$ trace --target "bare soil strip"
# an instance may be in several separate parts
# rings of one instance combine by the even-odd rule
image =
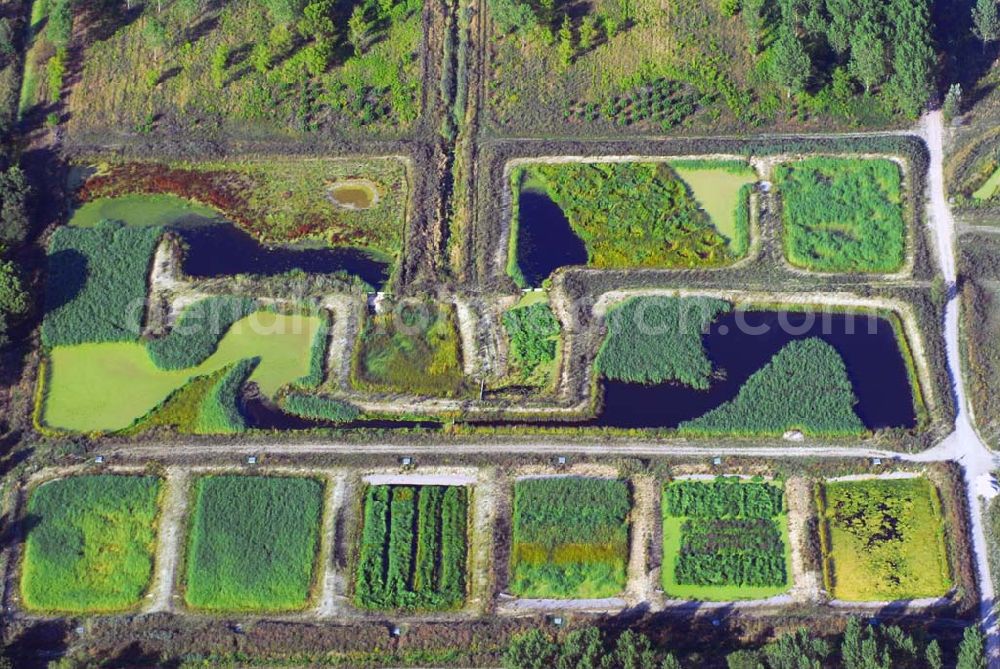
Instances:
[[[164,495],[159,523],[158,542],[153,583],[148,596],[150,600],[146,612],[169,612],[174,610],[174,597],[176,578],[176,571],[180,562],[181,544],[185,535],[184,524],[187,514],[191,473],[189,469],[178,467],[168,467],[165,483],[166,490]]]

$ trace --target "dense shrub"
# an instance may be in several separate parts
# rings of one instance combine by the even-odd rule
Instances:
[[[195,432],[202,434],[233,434],[245,431],[249,427],[241,411],[241,389],[260,362],[260,358],[249,358],[240,361],[231,366],[208,391],[199,409]]]
[[[139,604],[152,576],[158,498],[161,482],[159,478],[143,476],[97,475],[72,477],[44,484],[32,494],[27,506],[28,530],[25,546],[21,591],[26,607],[33,609],[80,613],[121,610]]]
[[[625,585],[625,565],[628,554],[628,516],[631,502],[628,485],[623,481],[589,478],[560,477],[520,480],[515,484],[514,495],[510,590],[518,595],[532,597],[604,597],[616,595]]]
[[[608,332],[596,358],[596,369],[607,379],[652,384],[668,382],[678,382],[699,389],[709,388],[713,365],[705,354],[701,337],[711,322],[720,314],[728,312],[732,307],[728,302],[707,298],[684,298],[658,296],[632,298],[608,311]]]
[[[798,430],[811,435],[856,435],[864,432],[865,427],[854,411],[856,400],[844,362],[835,349],[819,338],[791,341],[762,368],[749,377],[735,398],[698,418],[682,423],[678,428],[683,432],[706,434],[733,433],[753,435],[779,435],[789,430]]]
[[[780,487],[762,482],[744,482],[737,478],[720,478],[712,482],[683,480],[674,482],[666,486],[664,494],[665,507],[670,516],[696,518],[737,518],[754,519],[771,518],[781,513],[783,509],[783,491]]]
[[[686,521],[681,528],[681,550],[675,565],[675,577],[678,583],[702,585],[763,586],[780,586],[787,582],[785,546],[780,532],[771,519],[735,520],[715,520],[699,519]]]
[[[359,606],[372,609],[409,609],[438,610],[459,607],[465,598],[467,535],[467,493],[463,486],[371,486],[366,493],[361,543],[355,579],[354,599]]]
[[[160,369],[172,370],[185,369],[199,365],[214,353],[221,339],[233,324],[258,310],[256,301],[247,297],[213,296],[198,301],[185,308],[167,335],[151,340],[147,346],[150,357]]]
[[[305,478],[240,476],[207,476],[197,480],[187,560],[185,599],[193,607],[212,610],[252,611],[272,611],[296,609],[305,605],[313,579],[318,545],[324,486],[319,481]]]
[[[516,368],[523,379],[529,379],[538,368],[554,361],[557,349],[557,338],[561,331],[561,326],[547,303],[537,303],[509,310],[503,314],[502,321],[510,342],[510,363]]]
[[[571,226],[586,246],[589,264],[603,268],[657,267],[698,267],[723,265],[732,261],[726,240],[716,229],[705,212],[701,210],[684,183],[666,163],[574,163],[550,165],[535,165],[526,170],[529,177],[543,184],[548,194],[565,213]]]
[[[147,290],[147,276],[160,232],[158,228],[135,228],[112,222],[103,222],[92,228],[63,227],[56,230],[49,245],[45,304],[46,310],[41,337],[46,346],[68,345],[92,342],[122,341],[134,340],[141,334]]]
[[[676,583],[703,586],[765,587],[784,585],[787,581],[785,542],[774,519],[783,512],[783,489],[766,482],[747,482],[740,479],[720,477],[714,481],[683,480],[670,483],[664,488],[663,507],[665,524],[668,518],[685,518],[679,527],[680,547],[676,557],[673,576]]]
[[[328,421],[336,423],[348,423],[357,419],[361,412],[358,407],[346,401],[328,397],[292,392],[284,396],[281,400],[280,405],[282,409],[289,413],[309,419]]]
[[[814,270],[834,272],[891,272],[899,269],[904,262],[907,227],[903,217],[904,212],[900,168],[892,160],[817,157],[777,166],[774,177],[782,198],[785,250],[792,264]]]

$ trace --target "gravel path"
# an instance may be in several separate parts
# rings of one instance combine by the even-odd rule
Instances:
[[[959,300],[955,285],[957,276],[955,252],[955,224],[947,201],[943,168],[943,120],[941,111],[926,114],[922,121],[922,130],[930,155],[928,174],[931,222],[933,226],[941,268],[948,287],[949,300],[945,311],[945,331],[948,367],[950,371],[957,408],[955,431],[938,446],[922,454],[926,458],[936,460],[954,460],[963,466],[966,498],[970,513],[971,535],[974,561],[980,593],[980,614],[987,641],[987,654],[990,667],[1000,667],[1000,634],[994,610],[994,589],[987,557],[988,551],[983,517],[985,509],[977,492],[982,489],[981,480],[990,476],[996,465],[993,455],[980,439],[970,420],[961,366],[959,323]]]
[[[344,570],[336,567],[336,547],[334,543],[338,535],[335,525],[341,517],[340,511],[349,501],[349,484],[347,476],[341,472],[328,477],[327,483],[332,491],[329,497],[329,503],[324,515],[322,535],[327,543],[324,553],[324,563],[320,567],[323,571],[323,580],[316,610],[317,618],[332,618],[343,612],[343,602],[345,598],[346,586]]]
[[[146,611],[150,612],[173,611],[172,595],[176,578],[176,572],[180,558],[181,547],[180,543],[184,534],[183,524],[187,513],[190,481],[190,473],[187,469],[179,467],[168,467],[167,472],[163,509],[159,523],[157,555],[153,585],[148,596],[150,601]]]

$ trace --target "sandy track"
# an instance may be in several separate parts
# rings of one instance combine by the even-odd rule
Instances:
[[[169,467],[167,471],[166,486],[159,526],[156,564],[153,585],[148,596],[150,601],[146,610],[150,612],[172,611],[174,586],[176,579],[176,572],[180,559],[181,544],[184,534],[184,521],[187,515],[190,481],[190,470],[178,467]]]
[[[345,613],[343,605],[346,595],[346,578],[343,569],[338,569],[336,563],[336,539],[338,534],[336,524],[342,517],[341,511],[350,499],[350,485],[347,475],[343,473],[335,473],[328,476],[327,485],[332,487],[323,521],[322,534],[325,544],[323,563],[318,566],[322,574],[322,582],[316,609],[316,617],[323,619],[329,619]]]

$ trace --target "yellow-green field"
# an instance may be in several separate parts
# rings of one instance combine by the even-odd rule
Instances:
[[[159,370],[149,356],[144,344],[132,342],[93,343],[74,346],[57,346],[51,352],[43,409],[44,423],[51,427],[82,432],[109,431],[124,429],[156,407],[191,378],[209,373],[237,361],[251,357],[260,357],[260,363],[250,378],[265,395],[272,396],[283,386],[308,374],[310,370],[310,350],[322,323],[318,317],[260,312],[237,322],[222,338],[215,353],[197,367],[174,371]]]
[[[741,238],[748,235],[748,231],[738,229],[737,218],[742,188],[757,181],[757,174],[749,166],[746,171],[738,172],[706,166],[690,167],[680,162],[673,166],[677,174],[688,186],[699,205],[709,216],[716,229],[728,239],[735,255],[739,255],[738,250],[745,249],[748,240]]]
[[[1000,169],[997,169],[973,194],[973,198],[977,200],[986,200],[992,198],[1000,188]]]
[[[824,577],[827,588],[835,599],[854,601],[884,601],[945,596],[952,586],[940,500],[937,490],[927,478],[920,478],[830,482],[820,485],[818,492],[824,560]]]

